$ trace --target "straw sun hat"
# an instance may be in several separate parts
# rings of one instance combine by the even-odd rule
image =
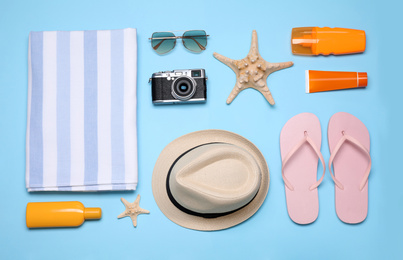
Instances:
[[[153,171],[152,186],[154,197],[161,211],[172,221],[181,226],[191,229],[207,231],[225,229],[236,225],[250,218],[261,206],[267,194],[270,180],[268,167],[262,154],[254,144],[241,136],[231,132],[220,130],[204,130],[187,134],[176,139],[165,147],[158,158]]]

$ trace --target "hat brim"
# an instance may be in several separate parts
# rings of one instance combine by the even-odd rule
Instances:
[[[237,134],[228,131],[220,130],[203,130],[187,134],[176,139],[167,145],[160,154],[155,165],[152,178],[152,187],[154,198],[158,206],[165,216],[175,223],[183,227],[196,230],[209,231],[225,229],[239,224],[246,220],[256,213],[264,201],[268,192],[270,179],[268,167],[263,155],[255,145],[245,138]],[[177,208],[171,201],[168,196],[166,189],[166,181],[168,173],[172,165],[179,156],[197,146],[210,143],[216,143],[218,142],[236,145],[246,150],[255,158],[262,173],[259,191],[251,202],[242,208],[230,214],[215,218],[205,218],[188,214]]]

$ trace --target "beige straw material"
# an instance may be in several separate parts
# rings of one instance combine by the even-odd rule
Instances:
[[[264,201],[268,192],[270,179],[268,167],[263,155],[255,145],[240,135],[228,131],[220,130],[204,130],[193,132],[180,137],[168,144],[163,150],[158,158],[153,171],[152,184],[153,194],[157,204],[165,216],[175,223],[186,228],[204,231],[209,231],[225,229],[241,223],[249,218],[256,213]],[[252,201],[244,207],[230,214],[215,218],[205,218],[188,214],[178,209],[169,199],[166,189],[166,181],[169,170],[175,161],[184,153],[195,147],[210,143],[226,143],[236,145],[249,152],[255,159],[258,164],[262,174],[260,187],[258,192]]]

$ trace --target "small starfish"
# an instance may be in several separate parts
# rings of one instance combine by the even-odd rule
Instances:
[[[256,30],[253,30],[251,47],[248,55],[243,60],[232,60],[217,53],[213,53],[214,57],[231,68],[236,73],[237,79],[235,86],[232,91],[227,100],[227,104],[230,104],[241,91],[247,88],[253,88],[261,92],[266,99],[271,105],[275,104],[274,100],[268,87],[266,84],[267,77],[273,72],[293,66],[293,62],[289,62],[271,63],[264,60],[259,54],[257,36]]]
[[[134,227],[138,226],[137,225],[137,216],[140,214],[147,214],[151,213],[147,210],[140,208],[139,203],[140,199],[140,195],[138,195],[136,199],[133,203],[129,203],[128,201],[123,198],[121,198],[122,203],[124,204],[126,208],[124,212],[119,215],[118,218],[121,218],[129,216],[132,220]]]

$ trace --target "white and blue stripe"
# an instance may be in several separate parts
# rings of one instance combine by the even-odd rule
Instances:
[[[29,69],[26,172],[26,184],[28,191],[51,191],[55,190],[72,191],[135,190],[137,183],[136,79],[137,75],[137,46],[135,29],[123,29],[125,30],[85,31],[30,32],[30,36],[28,65]]]

